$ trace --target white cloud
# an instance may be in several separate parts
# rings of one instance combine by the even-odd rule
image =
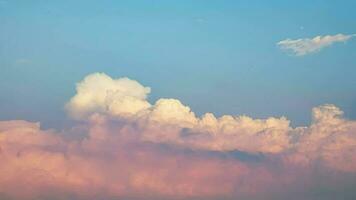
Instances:
[[[76,119],[86,120],[97,114],[102,114],[113,118],[117,118],[126,120],[140,124],[143,129],[141,134],[143,139],[153,142],[167,142],[187,146],[213,150],[242,150],[252,152],[280,152],[288,145],[287,132],[290,129],[288,120],[284,118],[253,119],[246,116],[237,116],[225,115],[219,118],[210,113],[206,114],[202,117],[197,117],[189,107],[184,105],[178,99],[160,99],[152,105],[146,100],[146,96],[150,91],[150,87],[145,87],[133,80],[126,78],[113,79],[107,75],[102,73],[96,73],[86,76],[82,81],[77,84],[77,93],[69,102],[66,107],[70,115]],[[181,130],[187,130],[189,137],[182,137]]]
[[[300,56],[320,51],[321,49],[331,45],[334,43],[339,42],[345,42],[352,38],[352,37],[356,36],[356,34],[347,35],[341,34],[337,34],[335,35],[317,36],[313,38],[308,38],[294,39],[296,40],[290,39],[286,39],[278,42],[277,44],[280,48],[284,50],[288,50],[292,51],[295,55]]]
[[[66,107],[70,115],[75,119],[85,119],[93,113],[106,113],[115,116],[126,117],[130,117],[151,106],[146,100],[147,95],[150,93],[150,88],[142,86],[141,84],[136,81],[126,78],[113,79],[104,73],[95,73],[87,76],[84,80],[77,84],[76,89],[77,93],[68,103]]]
[[[192,112],[188,106],[184,106],[179,100],[175,99],[159,99],[155,104],[152,110],[149,114],[149,119],[157,122],[162,123],[174,125],[179,125],[185,127],[192,127],[196,124],[197,120],[194,113]]]
[[[133,124],[138,125],[131,135],[137,135],[142,140],[157,143],[171,144],[194,149],[221,151],[232,151],[237,150],[252,153],[260,152],[265,153],[281,153],[291,151],[303,151],[302,155],[309,155],[303,159],[308,160],[308,156],[316,155],[328,159],[334,156],[341,159],[343,155],[338,154],[335,150],[326,149],[321,151],[322,146],[327,147],[330,143],[330,147],[342,151],[343,147],[356,145],[356,136],[351,134],[356,128],[356,123],[342,118],[343,112],[337,107],[331,104],[326,104],[312,109],[312,126],[294,128],[290,126],[290,121],[284,117],[277,118],[271,117],[264,119],[256,119],[246,116],[225,115],[217,118],[211,113],[207,113],[199,118],[188,106],[184,105],[177,99],[160,99],[152,105],[145,99],[150,89],[133,80],[126,78],[113,79],[105,74],[96,73],[86,76],[77,86],[77,93],[67,105],[68,110],[71,115],[81,119],[88,119],[99,114],[114,119],[124,120],[128,125]],[[351,168],[356,167],[356,157],[345,156],[345,159],[355,160]],[[323,154],[330,151],[329,155]],[[348,137],[348,141],[342,139]]]

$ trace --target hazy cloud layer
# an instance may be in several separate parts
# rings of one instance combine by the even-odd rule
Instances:
[[[329,104],[316,107],[312,110],[312,124],[307,127],[292,127],[286,118],[253,119],[247,116],[236,116],[226,115],[218,118],[209,112],[198,118],[191,109],[175,99],[161,99],[151,104],[146,99],[150,89],[133,80],[125,78],[115,79],[101,73],[96,73],[86,77],[77,84],[77,93],[66,105],[69,114],[81,122],[70,130],[42,130],[39,123],[33,123],[25,121],[0,121],[0,198],[17,199],[199,199],[328,199],[355,199],[356,195],[353,188],[356,183],[356,122],[342,118],[343,112],[336,106]]]
[[[291,51],[294,55],[298,56],[302,56],[308,54],[320,51],[320,50],[333,44],[339,42],[345,42],[352,38],[352,37],[356,36],[356,34],[347,35],[341,34],[338,34],[334,35],[317,36],[313,38],[306,38],[298,39],[292,40],[294,39],[286,39],[278,42],[277,45],[278,46],[283,50]]]

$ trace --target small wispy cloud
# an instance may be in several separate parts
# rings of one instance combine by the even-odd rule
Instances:
[[[338,34],[334,35],[328,35],[322,36],[320,35],[313,38],[308,38],[294,39],[296,40],[290,39],[286,39],[278,42],[277,45],[278,46],[283,50],[292,51],[293,54],[297,56],[302,56],[308,54],[317,52],[326,47],[338,42],[345,42],[352,38],[356,36],[356,34],[345,35],[343,34]]]

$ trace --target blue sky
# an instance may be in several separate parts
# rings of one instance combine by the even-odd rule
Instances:
[[[24,118],[34,121],[39,121],[47,127],[58,127],[68,122],[63,109],[64,105],[75,92],[75,84],[88,74],[95,72],[104,72],[113,77],[130,77],[153,89],[149,99],[153,102],[160,97],[170,97],[179,99],[199,115],[206,112],[212,112],[219,116],[223,114],[246,114],[253,117],[262,118],[270,116],[285,116],[296,125],[309,124],[311,108],[324,103],[332,103],[343,109],[347,118],[356,119],[356,39],[334,44],[315,53],[302,56],[294,56],[278,48],[276,44],[285,39],[312,38],[319,35],[356,34],[356,24],[355,1],[251,1],[78,1],[3,1],[0,4],[0,115],[1,120]]]

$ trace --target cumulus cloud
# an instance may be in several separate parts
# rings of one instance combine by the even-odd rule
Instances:
[[[172,144],[195,149],[218,151],[232,151],[236,150],[252,153],[279,153],[295,149],[306,138],[316,137],[316,135],[321,134],[331,133],[335,131],[339,132],[344,129],[346,125],[351,123],[341,117],[343,113],[340,109],[333,105],[327,104],[312,109],[312,115],[313,123],[309,128],[299,127],[294,128],[290,126],[290,121],[284,117],[277,118],[273,117],[265,119],[253,119],[247,116],[240,116],[224,115],[218,118],[211,113],[207,113],[198,118],[189,107],[184,105],[178,99],[160,99],[152,105],[146,100],[149,89],[135,81],[126,79],[134,84],[121,83],[122,78],[117,79],[113,79],[104,74],[93,74],[88,76],[82,81],[77,84],[80,88],[86,88],[85,92],[77,88],[78,92],[70,101],[67,106],[71,115],[85,117],[82,119],[88,119],[92,115],[101,114],[112,119],[120,120],[124,120],[126,124],[134,124],[140,135],[140,139],[144,141]],[[132,101],[122,102],[121,100],[125,95],[131,97],[130,90],[135,90],[137,99],[141,102],[140,105],[148,105],[138,108],[136,101]],[[78,99],[87,99],[89,94],[94,94],[91,96],[98,96],[99,101],[93,100],[90,104],[86,101],[75,101]],[[110,108],[114,101],[116,102],[115,107],[119,108],[124,107],[120,110],[128,110],[133,112],[113,112]],[[124,95],[110,96],[109,100],[102,100],[112,93],[126,93]],[[111,83],[115,83],[115,88],[108,84],[108,88],[105,88],[108,79]],[[98,85],[103,92],[97,91],[97,89],[91,85]],[[86,116],[82,115],[84,109]],[[127,118],[127,113],[130,113],[129,118]],[[95,107],[92,106],[94,101]]]
[[[277,45],[278,46],[283,50],[293,51],[291,52],[297,56],[301,56],[312,53],[317,52],[326,47],[330,46],[335,43],[340,42],[345,42],[352,38],[356,36],[356,34],[347,35],[341,34],[337,34],[335,35],[334,35],[317,36],[313,38],[309,38],[295,39],[296,40],[290,39],[286,39],[278,42]]]
[[[20,199],[213,199],[320,199],[320,194],[327,199],[354,199],[356,194],[351,186],[356,184],[356,121],[343,119],[343,112],[335,105],[327,104],[312,108],[312,124],[307,127],[291,127],[289,120],[284,117],[276,118],[256,119],[246,116],[225,115],[219,118],[209,113],[198,116],[187,106],[175,99],[160,99],[151,104],[147,99],[150,89],[133,80],[126,78],[114,79],[102,73],[95,73],[86,77],[77,84],[77,92],[66,105],[69,115],[82,122],[70,130],[42,130],[39,123],[24,121],[0,121],[0,198]],[[83,133],[84,137],[75,136]]]
[[[138,113],[142,110],[149,108],[151,105],[146,100],[147,95],[150,93],[150,88],[143,86],[136,81],[126,78],[122,78],[114,80],[110,77],[103,73],[96,73],[88,76],[81,82],[77,84],[76,89],[77,93],[69,102],[66,107],[72,117],[76,119],[85,118],[92,113],[108,113],[115,116],[128,117],[132,116]]]
[[[88,138],[81,140],[66,140],[53,131],[41,130],[39,124],[22,121],[4,121],[0,123],[0,162],[0,193],[15,199],[69,199],[94,199],[131,198],[138,199],[157,198],[176,199],[224,196],[231,197],[234,193],[255,196],[256,189],[269,182],[274,181],[270,179],[268,169],[257,167],[232,158],[224,158],[206,153],[184,152],[173,148],[154,145],[140,142],[136,138],[126,137],[130,131],[120,126],[109,128],[103,119],[92,119],[88,125]],[[259,176],[248,178],[247,176],[252,173]],[[97,134],[108,136],[106,137],[96,137]],[[236,187],[241,180],[245,183]]]
[[[167,142],[185,145],[190,144],[194,146],[211,150],[241,150],[255,152],[278,152],[283,150],[288,144],[287,132],[290,129],[288,120],[283,117],[279,118],[255,119],[245,116],[237,116],[225,115],[217,119],[213,114],[209,113],[200,118],[195,115],[188,106],[183,105],[178,99],[160,99],[152,105],[146,100],[147,95],[150,91],[149,87],[143,86],[137,82],[126,78],[113,79],[102,73],[96,73],[87,76],[82,81],[77,84],[77,93],[69,102],[66,106],[70,115],[78,119],[86,120],[93,114],[101,114],[119,119],[124,119],[128,122],[138,124],[141,129],[143,139],[153,142]],[[185,134],[180,133],[183,128],[185,130]],[[165,130],[170,129],[168,136]]]

